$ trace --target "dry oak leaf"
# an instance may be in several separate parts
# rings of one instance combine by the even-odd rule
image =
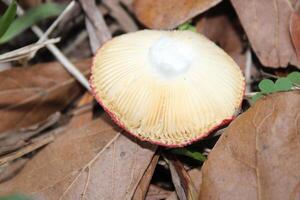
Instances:
[[[225,10],[220,13],[218,12],[210,12],[215,10],[214,8],[206,13],[208,14],[204,16],[196,23],[197,31],[201,33],[211,40],[216,43],[235,60],[244,73],[245,69],[246,57],[243,51],[243,47],[242,40],[239,28],[235,26],[235,22],[239,19],[231,19],[225,14],[229,10],[224,6],[217,10]]]
[[[172,29],[203,12],[214,6],[223,0],[154,0],[156,1],[150,0],[135,0],[133,4],[134,11],[138,19],[146,26],[153,29]]]
[[[231,0],[232,3],[238,15],[248,37],[250,41],[251,45],[259,59],[264,66],[275,68],[282,67],[286,67],[289,63],[300,68],[300,65],[296,58],[296,54],[293,47],[289,31],[289,22],[293,9],[290,0],[263,0],[259,1],[253,0],[248,1],[242,0]]]
[[[120,133],[120,129],[114,126],[106,114],[79,129],[71,130],[64,134],[46,147],[33,158],[16,177],[7,182],[0,184],[0,195],[11,193],[22,193],[31,196],[35,199],[51,200],[66,199],[72,200],[83,199],[95,200],[104,199],[131,199],[140,179],[151,161],[155,151],[156,147],[147,143],[139,143],[131,140]]]
[[[287,199],[292,200],[300,200],[300,194],[300,109],[300,91],[280,93],[273,94],[260,100],[252,107],[247,111],[238,117],[227,129],[221,137],[209,155],[202,169],[202,182],[199,199],[205,199],[239,200],[242,198],[244,200],[264,200],[266,199],[279,200]]]
[[[292,13],[290,21],[290,32],[294,47],[295,48],[298,59],[299,62],[300,60],[300,1],[297,1],[295,9],[296,10]]]
[[[20,68],[16,68],[0,72],[0,122],[0,133],[6,131],[29,126],[45,120],[52,114],[64,108],[82,93],[82,88],[70,74],[64,69],[62,65],[57,62],[50,62],[52,63],[38,64],[30,67]],[[91,59],[87,60],[83,60],[75,63],[79,70],[88,76]]]

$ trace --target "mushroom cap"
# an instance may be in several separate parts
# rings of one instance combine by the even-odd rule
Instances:
[[[204,137],[218,127],[232,120],[242,101],[245,87],[245,82],[241,71],[237,64],[220,48],[201,34],[188,31],[167,31],[144,30],[126,34],[114,38],[103,45],[98,51],[94,58],[90,82],[95,97],[116,123],[128,132],[142,140],[169,147],[178,147],[187,145]]]

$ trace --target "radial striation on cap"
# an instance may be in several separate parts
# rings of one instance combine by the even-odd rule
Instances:
[[[111,116],[116,123],[133,135],[143,140],[169,147],[177,147],[189,144],[206,136],[217,127],[232,119],[235,113],[239,109],[243,96],[245,84],[244,78],[240,69],[230,56],[212,42],[200,34],[189,31],[166,31],[144,30],[139,32],[125,34],[114,38],[103,45],[96,54],[92,68],[92,73],[90,81],[95,96],[98,101]]]

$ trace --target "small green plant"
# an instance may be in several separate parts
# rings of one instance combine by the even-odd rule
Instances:
[[[17,5],[15,1],[13,1],[2,16],[0,18],[0,38],[4,35],[14,20],[16,15],[17,7]]]
[[[268,94],[275,93],[275,92],[290,91],[293,87],[294,86],[300,86],[300,72],[292,72],[286,77],[278,78],[274,83],[272,80],[268,79],[264,79],[261,81],[260,82],[258,86],[260,90],[261,91],[257,93],[252,97],[252,101],[255,102],[262,97]]]
[[[197,151],[191,150],[193,149],[183,148],[174,148],[176,149],[172,149],[171,152],[172,153],[174,154],[186,156],[198,161],[203,162],[206,160],[206,157],[201,153]]]
[[[13,20],[9,20],[9,25],[0,37],[0,44],[6,43],[7,42],[11,40],[15,37],[20,34],[24,31],[29,28],[33,25],[47,18],[58,16],[65,8],[66,7],[56,3],[45,3],[30,9],[22,16],[14,20],[14,17],[12,18]],[[16,7],[16,3],[12,4],[10,7],[14,4],[14,8]],[[13,10],[13,8],[9,8],[8,9],[12,10]],[[0,30],[2,27],[0,24]],[[6,22],[8,22],[7,19]],[[1,34],[1,30],[0,31]]]
[[[196,32],[196,27],[192,25],[189,23],[183,23],[185,24],[180,24],[182,25],[178,26],[178,30],[189,30],[195,32]]]
[[[23,195],[18,194],[14,194],[12,195],[0,197],[0,200],[29,200],[31,199]]]

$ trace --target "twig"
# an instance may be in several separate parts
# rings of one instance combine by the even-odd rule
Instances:
[[[56,19],[50,26],[43,35],[38,41],[38,43],[42,42],[47,39],[47,38],[57,26],[59,23],[66,15],[68,13],[75,7],[75,1],[71,1],[61,14]]]
[[[262,70],[260,70],[260,73],[264,76],[273,78],[277,79],[278,77],[278,76],[265,72]]]
[[[57,59],[63,65],[67,71],[75,77],[88,91],[91,91],[88,80],[85,77],[66,57],[65,56],[55,45],[51,44],[46,44],[47,47]],[[44,33],[38,26],[34,25],[31,28],[34,33],[40,38],[42,38],[44,37]],[[20,5],[18,5],[17,10],[17,14],[18,16],[22,16],[24,14],[24,10],[22,9]],[[11,3],[11,0],[1,0],[8,5]]]
[[[245,98],[250,98],[256,95],[258,92],[248,92],[250,93],[245,93],[244,97],[245,95]]]
[[[123,29],[124,31],[129,32],[133,32],[138,30],[138,28],[134,21],[133,20],[128,14],[120,5],[118,1],[119,0],[102,0],[103,4],[109,8],[111,12],[111,15],[116,19]]]
[[[69,53],[77,47],[77,45],[81,44],[84,40],[88,38],[88,34],[86,30],[84,30],[80,32],[76,37],[74,41],[72,41],[72,45],[69,45],[61,51],[65,52],[64,53],[68,55]]]
[[[99,9],[97,7],[94,0],[79,0],[86,15],[86,25],[88,32],[90,40],[92,51],[95,54],[97,50],[101,45],[112,37],[111,33],[108,28]]]
[[[17,129],[19,130],[9,131],[5,132],[0,135],[0,155],[17,150],[17,149],[21,148],[26,145],[28,145],[28,140],[38,134],[52,126],[58,122],[61,117],[61,114],[57,112],[53,114],[44,121],[38,123],[34,125],[25,128]]]
[[[10,162],[27,154],[53,141],[54,140],[54,136],[52,135],[47,135],[42,138],[41,138],[37,141],[23,148],[18,151],[12,153],[4,156],[0,158],[0,165],[2,165],[6,163]]]
[[[60,41],[60,38],[53,38],[55,39],[51,39],[37,43],[31,44],[15,50],[0,55],[0,63],[7,62],[24,58],[29,56],[31,53],[36,52],[40,49],[50,44],[56,43]]]

